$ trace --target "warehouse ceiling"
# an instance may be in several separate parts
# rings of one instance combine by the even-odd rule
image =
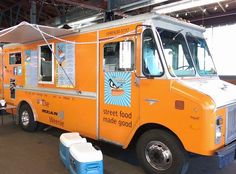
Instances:
[[[219,0],[209,4],[200,2],[198,6],[189,6],[186,4],[190,4],[194,1],[203,2],[203,0],[128,0],[130,1],[122,0],[48,0],[0,0],[0,28],[3,29],[17,24],[23,21],[40,24],[56,26],[67,24],[76,21],[81,20],[88,23],[88,21],[82,20],[89,17],[93,17],[92,21],[103,21],[105,15],[104,13],[108,14],[108,19],[111,18],[117,19],[126,17],[130,15],[135,15],[152,11],[153,9],[156,11],[166,9],[175,8],[179,6],[180,8],[164,13],[171,16],[185,19],[189,21],[200,25],[209,26],[219,25],[232,23],[236,23],[236,0]],[[111,11],[115,13],[109,13]]]

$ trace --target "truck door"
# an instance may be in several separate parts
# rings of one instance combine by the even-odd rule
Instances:
[[[100,43],[100,99],[99,138],[108,141],[112,142],[119,145],[125,145],[126,142],[135,125],[138,123],[139,114],[139,107],[138,103],[139,97],[139,87],[135,84],[134,61],[135,50],[134,41],[133,37],[126,37],[110,41]]]

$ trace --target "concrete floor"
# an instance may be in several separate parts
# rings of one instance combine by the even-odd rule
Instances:
[[[47,131],[38,131],[34,133],[30,133],[22,131],[20,127],[14,124],[9,116],[4,116],[4,123],[2,126],[0,123],[0,174],[67,174],[69,173],[65,168],[59,158],[58,147],[59,141],[59,137],[62,131],[53,128]],[[94,141],[92,143],[100,147],[104,155],[104,174],[146,174],[139,166],[134,154],[131,150],[129,151],[120,149],[120,148],[110,144]],[[214,165],[214,163],[212,159],[201,157],[196,157],[192,158],[191,157],[189,170],[187,174],[236,174],[236,162],[221,170],[217,169]]]

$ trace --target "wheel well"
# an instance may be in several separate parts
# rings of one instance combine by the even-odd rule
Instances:
[[[174,136],[175,136],[178,141],[179,141],[183,148],[184,148],[184,147],[181,141],[177,135],[172,131],[166,127],[162,125],[158,124],[150,123],[146,124],[145,124],[140,127],[139,128],[135,133],[128,147],[128,148],[132,148],[136,146],[136,143],[139,137],[144,133],[150,130],[154,129],[158,129],[163,130],[168,132]]]
[[[21,106],[25,104],[30,106],[28,102],[24,101],[21,101],[18,105],[17,109],[18,115],[21,107]]]

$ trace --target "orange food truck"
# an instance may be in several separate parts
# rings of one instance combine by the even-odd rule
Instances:
[[[236,87],[219,79],[206,42],[203,36],[204,28],[173,18],[154,13],[150,13],[81,28],[77,31],[61,29],[29,24],[24,22],[16,26],[0,31],[0,42],[9,43],[4,45],[1,59],[3,63],[1,80],[2,84],[1,92],[8,105],[14,105],[17,109],[17,117],[22,128],[27,131],[35,131],[39,122],[69,131],[76,131],[87,137],[112,143],[120,146],[125,149],[131,144],[136,143],[137,156],[143,168],[149,173],[167,174],[184,173],[188,166],[189,153],[207,156],[216,157],[219,166],[223,167],[235,159],[236,139]]]

